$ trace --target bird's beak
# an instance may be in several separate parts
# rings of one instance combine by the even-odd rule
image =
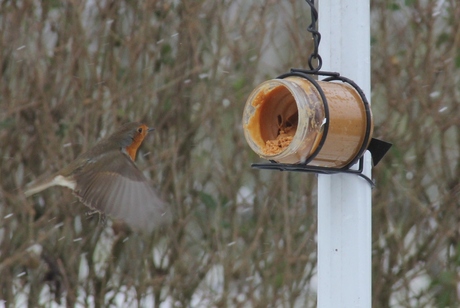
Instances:
[[[155,130],[154,128],[148,128],[148,131],[149,133]]]

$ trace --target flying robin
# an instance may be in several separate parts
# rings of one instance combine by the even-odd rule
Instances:
[[[79,156],[66,167],[50,176],[32,183],[28,185],[24,195],[29,196],[55,185],[63,186],[71,189],[81,202],[90,208],[96,211],[124,221],[133,228],[150,232],[155,228],[170,221],[170,212],[166,205],[149,185],[148,181],[134,163],[138,149],[147,134],[153,130],[145,125],[137,122],[132,122],[123,125],[113,134],[101,140],[92,148]]]

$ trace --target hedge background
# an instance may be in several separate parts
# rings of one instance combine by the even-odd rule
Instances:
[[[241,125],[242,112],[247,95],[257,84],[287,71],[291,67],[306,67],[311,48],[308,6],[302,1],[242,1],[218,0],[175,1],[5,0],[0,3],[0,301],[7,307],[68,306],[88,307],[164,305],[178,307],[198,306],[233,307],[316,307],[316,178],[311,175],[252,170],[249,163],[259,160],[245,142]],[[373,191],[373,307],[456,307],[460,305],[460,148],[460,3],[456,0],[372,0],[372,105],[376,122],[375,136],[395,143],[392,150],[373,172],[377,186]],[[175,212],[177,219],[173,226],[145,238],[109,221],[106,227],[85,216],[86,210],[66,188],[53,188],[26,200],[22,187],[43,173],[56,171],[121,124],[138,119],[156,128],[139,153],[137,163]]]

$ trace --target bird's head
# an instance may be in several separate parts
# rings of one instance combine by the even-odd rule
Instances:
[[[130,156],[134,161],[138,149],[149,132],[155,130],[139,122],[131,122],[123,125],[115,132],[110,136],[110,139],[115,142],[130,155]]]

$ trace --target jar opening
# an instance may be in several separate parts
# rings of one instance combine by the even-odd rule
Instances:
[[[313,147],[316,144],[321,131],[321,124],[324,118],[323,104],[315,90],[308,88],[309,84],[302,81],[276,79],[265,82],[252,92],[247,102],[243,119],[246,139],[255,152],[266,159],[288,163],[305,162]]]
[[[262,153],[266,155],[277,155],[287,148],[293,139],[296,133],[298,124],[298,111],[295,99],[287,88],[281,85],[278,85],[265,93],[263,98],[265,103],[260,106],[260,118],[259,122],[260,132],[263,142],[261,149]]]

